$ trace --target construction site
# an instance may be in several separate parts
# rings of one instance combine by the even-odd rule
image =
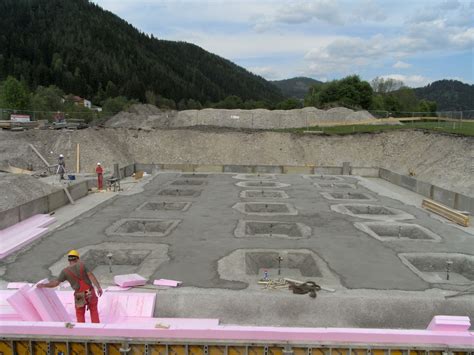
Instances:
[[[137,105],[97,126],[81,130],[52,130],[0,131],[0,330],[0,354],[156,354],[289,355],[413,354],[470,354],[474,349],[474,244],[474,138],[412,130],[338,136],[304,133],[298,134],[278,130],[329,124],[378,124],[368,112],[336,108],[328,111],[307,109],[284,112],[261,110],[213,110],[166,112],[149,105]],[[76,323],[72,288],[67,282],[54,289],[37,288],[35,284],[56,278],[67,264],[67,252],[74,248],[105,290],[99,301],[100,324]],[[61,153],[66,163],[66,180],[58,180],[57,159]],[[104,169],[104,188],[98,190],[96,168],[98,162]]]

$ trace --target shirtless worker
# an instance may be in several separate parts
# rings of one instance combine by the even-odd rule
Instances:
[[[79,254],[75,249],[68,252],[68,258],[69,266],[63,269],[57,279],[46,283],[37,284],[37,288],[52,288],[56,287],[61,283],[67,280],[71,285],[74,290],[74,294],[76,313],[77,323],[85,323],[85,312],[87,306],[90,311],[92,323],[100,323],[98,311],[98,298],[92,285],[94,285],[97,290],[97,295],[101,296],[103,292],[101,286],[93,273],[87,269],[83,262],[79,261]]]

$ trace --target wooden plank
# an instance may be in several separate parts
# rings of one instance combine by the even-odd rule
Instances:
[[[465,227],[468,227],[470,223],[469,216],[452,209],[448,207],[429,199],[424,199],[422,203],[422,207],[445,218],[458,224]]]
[[[74,205],[75,203],[67,188],[68,187],[63,187],[63,189],[67,196],[71,204]]]
[[[48,168],[50,165],[47,161],[40,153],[32,144],[29,144],[29,145],[32,149],[43,162]]]

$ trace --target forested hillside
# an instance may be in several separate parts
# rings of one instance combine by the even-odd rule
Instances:
[[[147,97],[161,96],[178,101],[185,99],[193,99],[202,103],[219,101],[233,94],[244,100],[257,100],[269,102],[281,101],[283,97],[277,88],[262,78],[253,74],[225,59],[208,52],[193,44],[160,40],[146,35],[115,15],[86,0],[0,0],[0,81],[11,75],[24,82],[33,90],[39,86],[55,85],[67,93],[72,93],[91,99],[98,104],[107,98],[121,96],[146,102]]]
[[[281,91],[285,97],[291,98],[304,99],[308,93],[309,90],[312,85],[323,83],[319,81],[311,78],[303,77],[294,77],[296,78],[284,79],[286,80],[271,81],[271,83],[278,87]]]
[[[414,89],[417,97],[421,99],[424,99],[437,102],[438,111],[457,111],[474,110],[474,85],[466,84],[456,80],[441,80],[432,83],[424,87]]]

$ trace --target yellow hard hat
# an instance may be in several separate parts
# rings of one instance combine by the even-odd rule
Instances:
[[[70,250],[68,254],[68,256],[73,256],[79,258],[80,256],[77,250]]]

